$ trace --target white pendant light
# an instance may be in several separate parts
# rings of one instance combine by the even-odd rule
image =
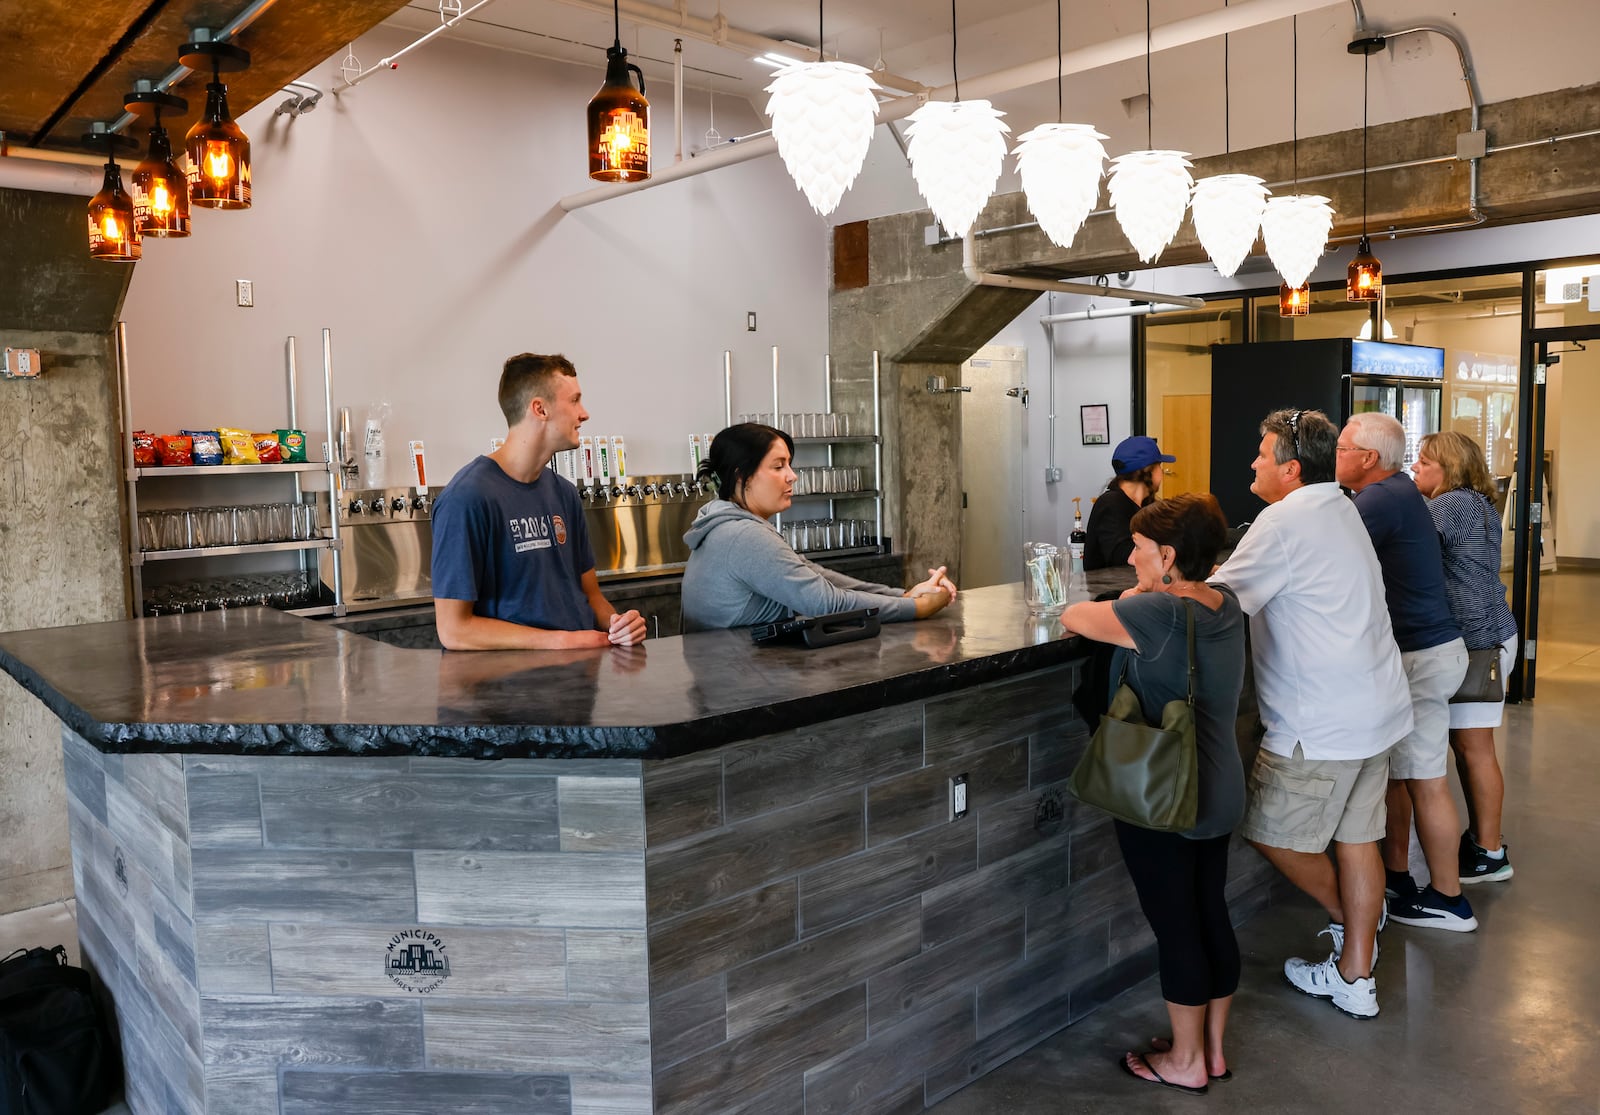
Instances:
[[[1328,198],[1320,195],[1273,196],[1266,203],[1261,222],[1263,238],[1268,255],[1287,285],[1296,288],[1303,286],[1324,250],[1335,217]]]
[[[1044,123],[1021,135],[1014,152],[1026,203],[1050,241],[1063,248],[1069,247],[1097,200],[1106,152],[1101,142],[1107,138],[1090,124]]]
[[[946,102],[929,101],[908,117],[907,138],[912,174],[920,192],[950,236],[963,237],[969,231],[998,182],[1006,152],[1004,137],[1010,130],[1002,118],[1005,114],[984,100]]]
[[[772,95],[766,108],[781,158],[790,174],[817,213],[824,216],[831,214],[864,165],[876,120],[878,104],[873,92],[880,89],[865,67],[840,61],[794,63],[779,70],[766,90]]]
[[[1187,153],[1167,150],[1133,151],[1113,159],[1107,190],[1119,224],[1142,262],[1151,264],[1175,237],[1181,225],[1193,185]]]
[[[1259,232],[1263,210],[1267,202],[1268,191],[1259,177],[1243,174],[1220,174],[1200,180],[1194,186],[1191,203],[1193,222],[1199,240],[1223,277],[1232,277],[1254,245]]]

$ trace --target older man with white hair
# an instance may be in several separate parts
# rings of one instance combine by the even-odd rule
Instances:
[[[1353,415],[1341,432],[1336,446],[1336,479],[1354,493],[1354,502],[1370,536],[1382,571],[1387,606],[1411,697],[1414,727],[1391,751],[1384,856],[1390,919],[1402,924],[1461,932],[1474,930],[1478,922],[1461,890],[1457,868],[1457,835],[1462,827],[1446,780],[1450,698],[1460,686],[1467,667],[1467,647],[1448,607],[1439,537],[1424,497],[1404,469],[1405,429],[1392,415],[1371,412]],[[1408,869],[1412,809],[1431,881],[1419,891]]]

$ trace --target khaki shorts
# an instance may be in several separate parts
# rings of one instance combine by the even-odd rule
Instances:
[[[1386,816],[1385,798],[1388,782],[1389,750],[1366,760],[1306,760],[1298,744],[1292,758],[1261,749],[1249,777],[1248,807],[1239,831],[1244,838],[1268,846],[1309,853],[1324,852],[1330,841],[1353,844],[1377,841],[1384,836]]]
[[[1446,644],[1400,654],[1409,690],[1414,720],[1413,730],[1395,745],[1391,753],[1389,777],[1393,780],[1442,778],[1446,776],[1450,719],[1449,698],[1460,688],[1467,666],[1467,653],[1464,641],[1458,638]]]

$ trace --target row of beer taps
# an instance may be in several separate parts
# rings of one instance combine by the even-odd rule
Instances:
[[[684,499],[706,495],[712,488],[705,480],[687,479],[683,481],[668,481],[612,485],[604,482],[597,482],[586,486],[580,485],[581,498],[586,502],[596,502],[607,503],[627,497],[637,499],[670,499],[675,496]]]

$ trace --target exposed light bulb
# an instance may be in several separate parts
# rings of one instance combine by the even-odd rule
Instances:
[[[950,236],[962,237],[969,231],[998,181],[1006,152],[1004,136],[1011,131],[1001,118],[1005,115],[985,100],[948,102],[928,101],[908,117],[907,135],[912,174],[922,196]]]
[[[866,157],[876,122],[878,103],[874,93],[879,87],[865,67],[840,61],[794,63],[777,72],[766,91],[772,94],[766,109],[772,120],[772,131],[787,170],[818,215],[829,216],[858,175]]]
[[[1023,190],[1030,210],[1049,239],[1062,248],[1070,247],[1088,214],[1092,211],[1097,200],[1106,153],[1102,143],[1107,137],[1088,124],[1044,123],[1021,135],[1014,152]]]
[[[1328,198],[1320,195],[1273,196],[1266,203],[1261,222],[1263,238],[1268,255],[1287,286],[1293,289],[1303,287],[1325,248],[1334,218]]]
[[[1232,277],[1256,242],[1269,192],[1259,177],[1242,174],[1222,174],[1199,180],[1194,186],[1191,203],[1193,223],[1199,240],[1223,277]]]
[[[1109,196],[1119,224],[1143,263],[1152,263],[1176,235],[1181,225],[1193,185],[1187,153],[1167,150],[1147,150],[1127,153],[1112,160],[1108,186]]]

